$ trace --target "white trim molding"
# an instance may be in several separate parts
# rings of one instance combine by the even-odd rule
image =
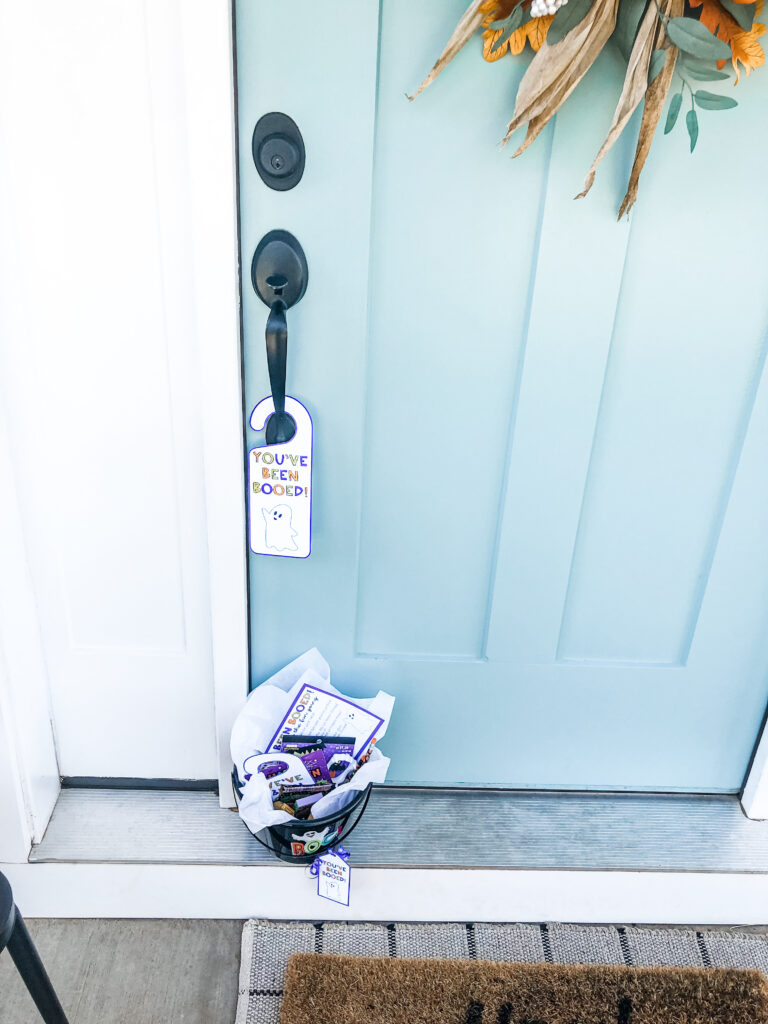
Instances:
[[[12,862],[26,862],[32,843],[32,823],[27,808],[19,768],[19,761],[14,732],[6,699],[7,685],[7,675],[4,664],[0,661],[0,824],[0,859]]]
[[[13,886],[16,901],[27,917],[102,918],[265,918],[277,920],[490,921],[726,925],[764,925],[768,920],[768,874],[730,873],[525,870],[353,869],[350,907],[343,907],[316,896],[316,882],[303,871],[283,866],[220,866],[89,864],[0,865]]]
[[[746,816],[751,819],[760,820],[768,819],[768,730],[764,727],[756,747],[754,757],[747,776],[741,798],[741,806]]]
[[[0,402],[0,522],[0,564],[4,568],[0,577],[0,858],[26,860],[31,844],[41,840],[59,794],[60,783],[53,731],[48,682],[33,587],[26,556],[26,549],[7,427]]]
[[[183,40],[191,198],[190,203],[195,284],[196,328],[201,374],[214,689],[221,806],[234,806],[230,780],[231,764],[229,737],[232,724],[248,692],[248,622],[243,419],[240,334],[232,13],[229,0],[186,0],[177,7]]]

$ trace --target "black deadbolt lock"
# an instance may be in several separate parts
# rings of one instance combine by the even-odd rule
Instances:
[[[286,191],[295,187],[301,179],[305,164],[305,151],[302,136],[295,122],[285,114],[277,112],[262,115],[255,127],[252,140],[252,154],[258,172],[261,178],[270,188],[280,191]]]

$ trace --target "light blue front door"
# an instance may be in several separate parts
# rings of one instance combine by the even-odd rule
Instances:
[[[757,72],[737,87],[738,109],[702,115],[700,142],[691,157],[684,130],[655,141],[631,224],[615,222],[635,146],[631,128],[604,162],[589,198],[573,202],[610,122],[626,64],[606,51],[564,110],[521,159],[497,151],[527,57],[484,63],[475,39],[416,103],[405,99],[430,67],[466,5],[465,0],[237,0],[236,17],[246,414],[270,391],[263,341],[267,310],[252,290],[247,269],[260,237],[277,227],[298,237],[310,264],[307,294],[288,314],[288,392],[308,407],[315,427],[312,554],[305,560],[250,555],[253,684],[311,645],[325,653],[339,688],[362,696],[383,687],[397,696],[395,719],[385,742],[395,783],[732,792],[740,788],[768,699],[768,390],[764,370],[768,321],[766,195],[768,71]],[[295,118],[306,144],[306,174],[293,191],[273,192],[258,178],[249,147],[257,118],[274,109]]]

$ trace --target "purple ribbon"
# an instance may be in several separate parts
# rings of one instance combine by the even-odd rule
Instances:
[[[348,861],[350,857],[350,852],[342,846],[331,847],[316,857],[309,867],[309,872],[312,877],[319,875],[319,863],[322,858],[331,854],[338,856],[344,861]]]

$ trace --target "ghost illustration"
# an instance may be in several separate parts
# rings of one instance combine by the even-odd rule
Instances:
[[[262,508],[262,512],[265,522],[265,541],[266,547],[279,551],[284,550],[298,550],[294,539],[297,535],[297,531],[291,526],[292,510],[287,504],[279,504],[270,509]]]
[[[331,841],[332,837],[329,833],[331,832],[331,825],[321,831],[308,831],[298,835],[294,834],[291,837],[294,843],[303,847],[303,853],[309,854],[313,854],[319,851],[323,845]]]

